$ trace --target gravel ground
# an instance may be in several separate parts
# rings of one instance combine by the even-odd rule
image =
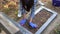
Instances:
[[[60,18],[60,7],[58,7],[52,6],[52,4],[51,0],[41,0],[45,5],[46,7],[56,11],[58,13],[59,13],[56,19],[54,20],[53,21],[46,29],[47,30],[44,30],[42,34],[50,34],[51,30],[55,28],[54,27],[58,24],[59,24],[60,20],[59,22]],[[15,16],[17,15],[14,15],[14,14],[10,12],[12,14]],[[17,17],[13,17],[13,15],[12,18],[16,18]],[[1,6],[0,8],[1,10]],[[2,8],[3,8],[3,7],[2,6]],[[1,32],[1,34],[2,34],[2,33]],[[4,34],[4,33],[3,32],[3,34]],[[10,16],[10,17],[11,17],[11,16]]]

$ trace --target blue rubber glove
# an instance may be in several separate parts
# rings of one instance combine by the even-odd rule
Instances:
[[[22,19],[20,22],[20,26],[21,24],[22,26],[26,23],[26,19]]]
[[[39,27],[35,24],[31,22],[29,24],[32,28],[36,28]]]

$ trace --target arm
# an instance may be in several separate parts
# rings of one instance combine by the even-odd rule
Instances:
[[[18,9],[18,17],[21,17],[22,15],[22,6],[21,2],[19,2]]]
[[[34,4],[31,9],[31,12],[30,17],[34,18],[35,15],[34,15],[36,8],[37,0],[34,0]]]

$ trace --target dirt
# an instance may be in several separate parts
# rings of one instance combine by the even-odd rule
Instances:
[[[49,33],[52,34],[60,34],[60,24],[56,26],[52,31],[52,32]]]
[[[38,30],[48,19],[52,14],[52,13],[45,11],[47,10],[43,10],[36,15],[35,16],[33,20],[33,24],[34,23],[38,25],[38,28],[34,29],[31,28],[28,24],[27,22],[26,25],[24,25],[25,28],[33,33],[35,33],[37,30],[38,32]]]
[[[1,34],[6,34],[4,30],[3,29],[0,33]]]
[[[16,17],[18,13],[18,3],[20,3],[16,0],[0,0],[0,12],[3,12],[13,19],[18,17]],[[12,1],[13,1],[13,2],[12,3]]]

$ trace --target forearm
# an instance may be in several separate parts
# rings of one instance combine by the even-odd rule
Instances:
[[[18,7],[18,17],[21,17],[22,15],[22,6],[21,2],[19,2]]]
[[[31,12],[30,17],[34,18],[35,15],[34,15],[36,8],[37,0],[35,0],[34,3],[34,4],[31,9]]]

